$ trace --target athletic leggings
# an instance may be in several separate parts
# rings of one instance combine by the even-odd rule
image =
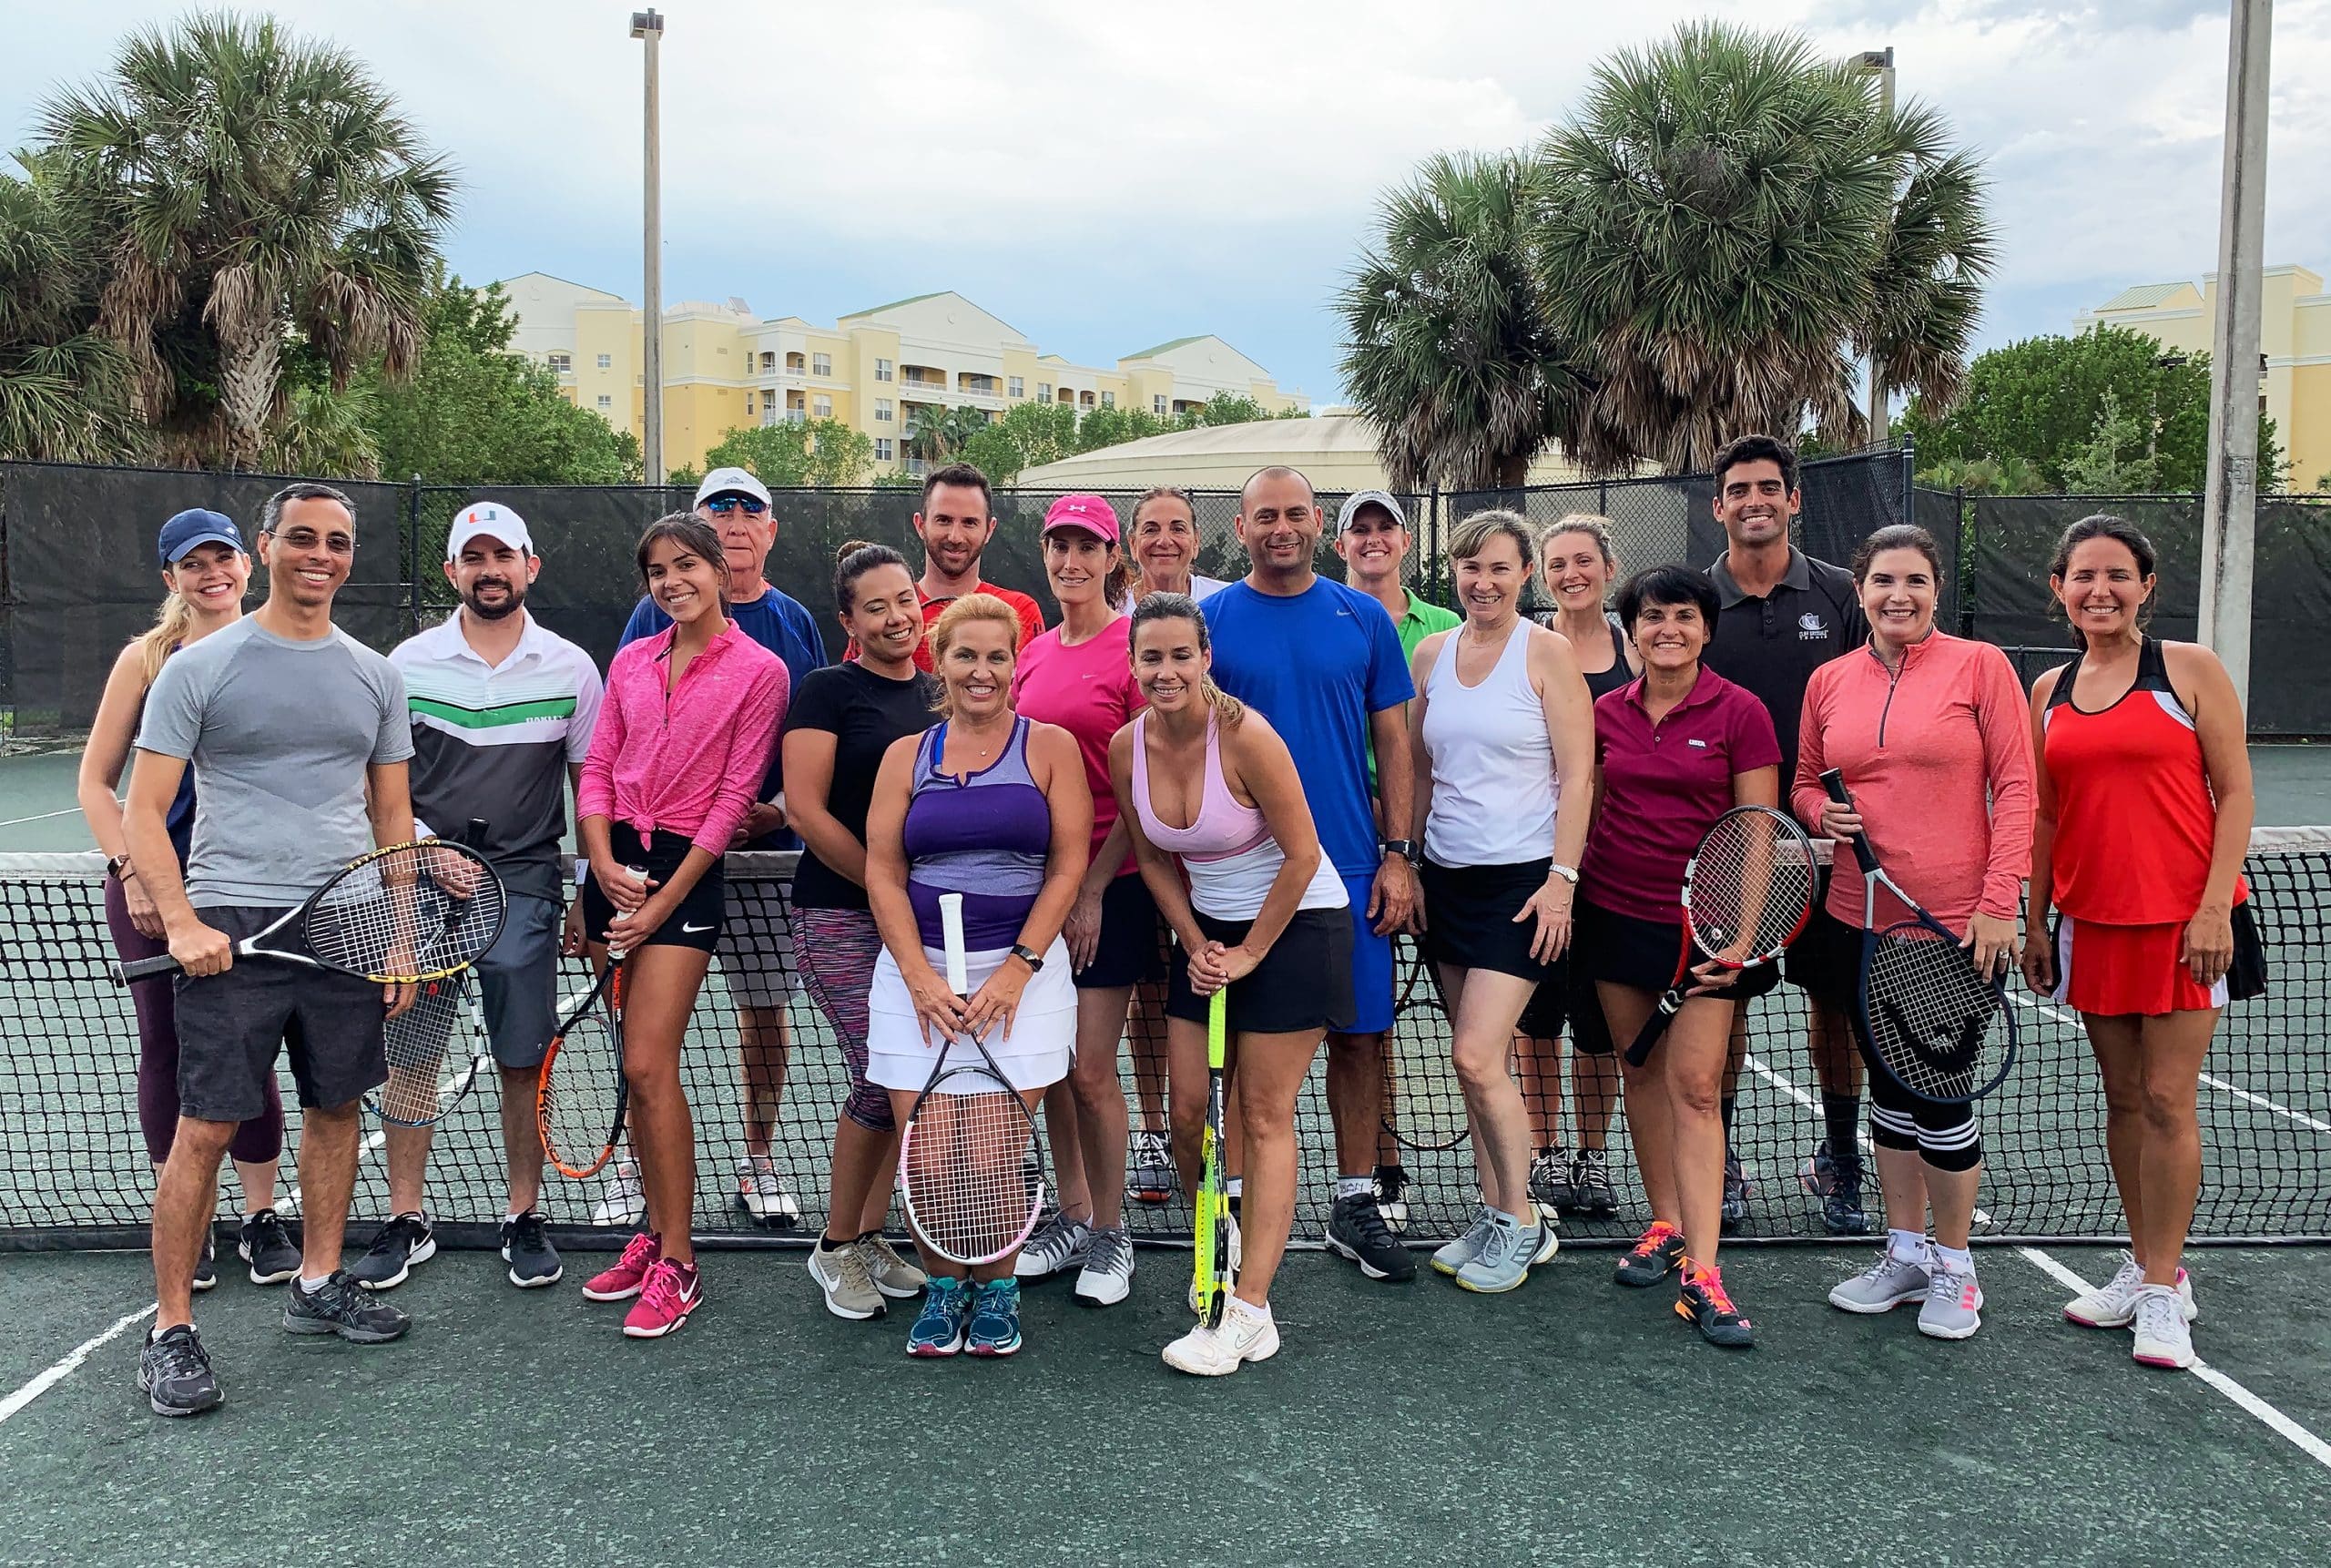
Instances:
[[[887,1091],[868,1082],[870,992],[882,943],[872,915],[862,910],[796,908],[793,913],[796,959],[805,989],[830,1023],[840,1043],[851,1087],[842,1111],[854,1124],[872,1132],[890,1132],[896,1126]]]
[[[137,1019],[139,1041],[137,1079],[139,1125],[152,1165],[167,1163],[181,1111],[177,1083],[179,1049],[175,1025],[174,979],[166,975],[133,983],[129,988]],[[239,1125],[228,1151],[234,1161],[248,1164],[275,1162],[283,1149],[284,1119],[279,1085],[272,1073],[266,1081],[264,1110]],[[108,874],[104,882],[107,921],[117,954],[125,962],[167,953],[168,944],[140,933],[131,921],[125,894],[118,881]]]
[[[1909,1093],[1897,1084],[1883,1069],[1873,1064],[1868,1074],[1871,1137],[1880,1147],[1919,1152],[1927,1165],[1940,1171],[1962,1171],[1973,1168],[1982,1160],[1982,1143],[1971,1105],[1937,1104]]]

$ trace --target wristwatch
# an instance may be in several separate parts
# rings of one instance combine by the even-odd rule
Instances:
[[[1009,950],[1010,956],[1018,958],[1027,964],[1032,972],[1041,971],[1044,962],[1043,956],[1025,945],[1015,943]]]
[[[1380,841],[1380,851],[1385,854],[1399,854],[1413,866],[1420,860],[1420,848],[1414,840],[1400,839],[1388,839]]]
[[[126,853],[109,857],[107,862],[107,872],[117,881],[125,881],[131,863],[131,858]]]
[[[1579,883],[1580,874],[1578,869],[1558,862],[1551,862],[1549,868],[1552,874],[1561,878],[1574,888]]]

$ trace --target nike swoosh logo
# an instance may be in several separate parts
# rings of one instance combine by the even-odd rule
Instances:
[[[693,925],[684,922],[681,929],[684,933],[697,934],[711,931],[714,927],[709,923],[699,925]]]

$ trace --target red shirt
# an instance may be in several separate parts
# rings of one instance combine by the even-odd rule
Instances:
[[[1642,677],[1596,700],[1594,713],[1601,781],[1596,821],[1581,866],[1581,894],[1605,910],[1643,920],[1674,922],[1681,918],[1681,894],[1686,863],[1715,820],[1733,806],[1735,775],[1780,765],[1781,752],[1770,714],[1753,694],[1702,666],[1693,689],[1654,726],[1644,705]]]
[[[1074,738],[1093,796],[1094,818],[1091,849],[1097,853],[1115,820],[1118,809],[1109,769],[1109,749],[1115,734],[1146,706],[1132,676],[1129,657],[1130,616],[1120,615],[1096,636],[1072,647],[1064,646],[1060,628],[1046,632],[1025,646],[1014,670],[1012,687],[1014,710],[1030,718],[1063,727]],[[1127,874],[1136,869],[1130,853],[1113,875]]]
[[[678,833],[714,855],[723,854],[756,798],[789,703],[789,677],[784,663],[731,621],[689,664],[667,691],[668,659],[676,626],[623,647],[611,663],[604,699],[581,773],[576,814],[627,822],[647,841],[657,830]]]
[[[1020,592],[979,581],[970,592],[986,594],[997,597],[1013,609],[1021,625],[1017,647],[1023,650],[1045,630],[1042,612],[1033,598]],[[928,633],[954,598],[922,599],[922,616],[925,636],[915,647],[913,657],[916,667],[927,673],[935,673]],[[844,654],[845,660],[856,660],[860,650],[853,637]]]

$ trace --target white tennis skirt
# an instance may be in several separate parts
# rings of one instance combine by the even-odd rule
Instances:
[[[990,1036],[984,1044],[1006,1079],[1017,1090],[1049,1087],[1066,1076],[1074,1055],[1077,1002],[1065,941],[1055,937],[1040,969],[1026,983],[1010,1033]],[[940,1047],[927,1042],[910,992],[887,947],[877,959],[870,993],[867,1082],[887,1089],[920,1091],[931,1077]],[[965,967],[972,994],[1010,954],[1004,949],[968,953]],[[959,1041],[946,1046],[950,1066],[978,1063],[978,1052]],[[945,974],[943,952],[926,948],[926,956],[937,972]]]

